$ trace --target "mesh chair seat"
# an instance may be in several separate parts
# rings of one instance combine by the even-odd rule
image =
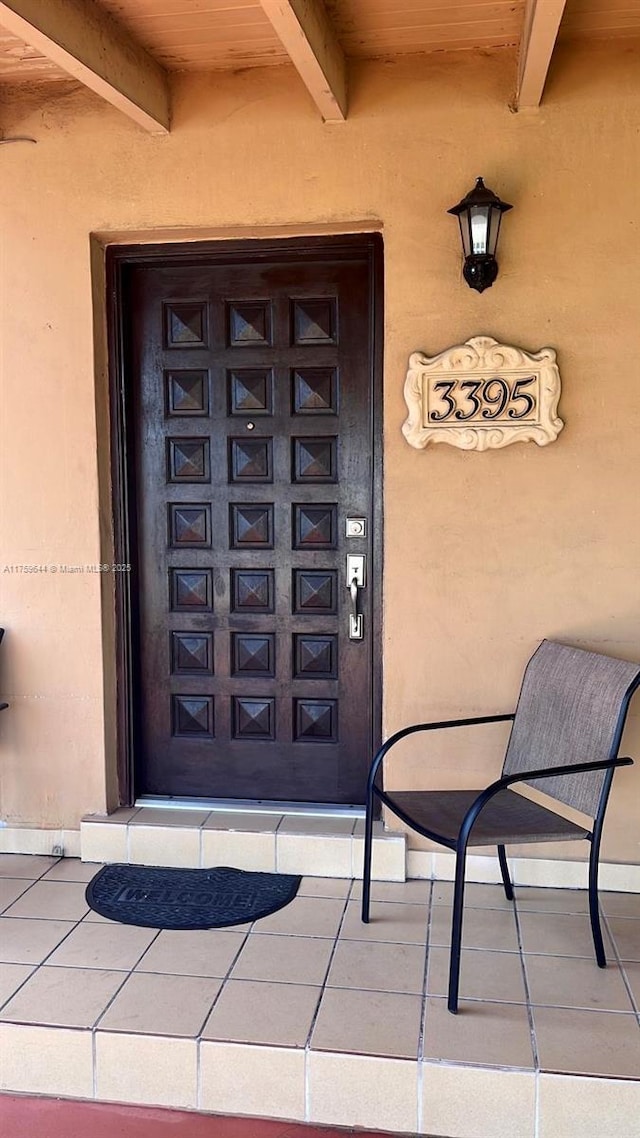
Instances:
[[[501,845],[563,840],[585,839],[590,831],[513,791],[506,789],[498,793],[482,810],[472,829],[469,841],[469,846]],[[399,816],[406,815],[413,827],[424,831],[436,841],[444,840],[453,846],[456,842],[465,813],[482,791],[478,789],[453,791],[384,791],[384,801],[398,810]]]

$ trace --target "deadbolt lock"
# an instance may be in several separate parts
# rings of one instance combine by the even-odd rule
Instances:
[[[345,529],[346,537],[366,537],[367,524],[366,523],[366,518],[362,517],[347,517],[346,520]]]

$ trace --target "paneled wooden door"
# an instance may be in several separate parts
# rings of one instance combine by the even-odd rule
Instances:
[[[375,451],[375,344],[374,263],[378,239],[368,237],[294,247],[291,243],[197,256],[191,261],[171,259],[128,266],[123,292],[124,370],[129,438],[129,515],[131,520],[132,688],[137,793],[294,802],[363,803],[368,763],[379,732],[373,652],[378,659],[374,615],[379,609],[379,564],[374,562],[374,491],[379,475]],[[350,639],[352,598],[347,577],[347,554],[366,555],[366,583],[357,596],[363,639]]]

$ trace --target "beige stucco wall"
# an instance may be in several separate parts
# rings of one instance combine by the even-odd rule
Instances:
[[[384,733],[411,720],[512,709],[523,664],[544,635],[640,660],[639,345],[640,44],[620,48],[558,49],[544,107],[538,115],[513,115],[508,108],[516,65],[510,52],[359,66],[353,75],[350,120],[344,125],[322,125],[295,73],[286,68],[176,80],[174,130],[168,138],[149,137],[116,112],[74,89],[43,106],[38,94],[4,103],[0,119],[4,132],[33,135],[38,144],[2,147],[2,390],[0,396],[0,559],[4,565],[100,562],[98,456],[107,447],[103,423],[97,441],[90,234],[188,232],[318,231],[381,224],[386,242]],[[10,630],[2,650],[0,689],[12,705],[0,722],[1,815],[10,824],[75,827],[82,813],[104,809],[107,799],[105,744],[113,738],[113,716],[105,713],[99,576],[0,572],[0,622]],[[548,449],[526,444],[483,455],[441,447],[420,453],[408,447],[399,430],[405,416],[402,389],[408,353],[418,347],[433,353],[480,332],[532,349],[557,347],[564,384],[561,411],[567,428]],[[498,284],[480,297],[461,281],[457,226],[445,212],[479,174],[515,207],[503,226]],[[392,782],[408,771],[421,786],[481,784],[500,767],[499,744],[489,729],[471,748],[434,746],[431,759],[405,751],[390,774]],[[608,859],[640,862],[640,766],[618,774],[603,853]],[[625,747],[640,759],[640,700],[635,701]]]

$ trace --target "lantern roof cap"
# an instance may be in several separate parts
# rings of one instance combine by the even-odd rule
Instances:
[[[447,212],[458,216],[470,208],[480,206],[492,206],[500,210],[501,213],[512,209],[512,205],[502,201],[494,192],[485,186],[482,177],[477,177],[475,185],[458,204],[448,210]]]

